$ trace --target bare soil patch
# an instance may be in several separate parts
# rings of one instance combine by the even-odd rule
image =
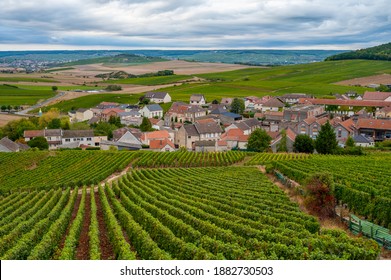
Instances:
[[[86,260],[90,259],[89,256],[89,234],[88,236],[91,217],[91,193],[87,192],[86,197],[86,206],[83,224],[79,239],[79,241],[76,254],[76,259],[79,260]]]
[[[15,120],[19,120],[23,118],[25,118],[20,116],[8,114],[0,114],[0,127],[4,126],[9,122]]]
[[[350,86],[367,86],[371,84],[391,84],[391,74],[381,74],[379,75],[375,75],[366,77],[356,78],[339,82],[335,83],[335,84],[339,85]]]

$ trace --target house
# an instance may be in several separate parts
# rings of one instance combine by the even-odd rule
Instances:
[[[381,141],[389,139],[391,139],[391,120],[375,119],[358,119],[356,126],[357,130],[357,134],[362,134],[366,136],[367,137],[371,137],[376,141]]]
[[[107,108],[109,109],[104,109],[101,113],[101,120],[107,122],[109,121],[110,117],[118,117],[119,115],[119,113],[121,113],[125,112],[125,110],[118,108]]]
[[[283,102],[288,104],[293,105],[298,103],[300,98],[312,98],[313,96],[305,94],[306,93],[294,93],[290,94],[286,94],[278,97]]]
[[[244,134],[245,135],[249,135],[256,129],[261,127],[262,125],[260,121],[256,119],[252,118],[237,122],[236,122],[232,124],[225,129],[225,131],[229,131],[231,129],[237,128],[241,130]]]
[[[140,112],[143,117],[152,118],[156,117],[158,118],[162,118],[163,116],[163,110],[161,106],[157,104],[151,104],[144,106],[140,111]]]
[[[141,113],[137,110],[130,110],[132,111],[127,111],[118,113],[118,115],[120,118],[121,124],[128,126],[131,125],[139,126],[142,122],[142,118]]]
[[[181,147],[185,147],[190,150],[195,150],[195,141],[216,141],[220,140],[220,135],[221,137],[222,130],[220,126],[217,122],[204,122],[200,123],[196,122],[195,124],[185,124],[178,130],[177,135],[176,144]]]
[[[197,152],[215,152],[216,150],[216,141],[208,141],[204,140],[202,141],[195,141],[194,145],[196,153]]]
[[[297,132],[299,134],[305,134],[314,139],[316,139],[317,135],[318,135],[322,125],[323,125],[328,121],[328,117],[317,118],[315,117],[310,117],[298,123]]]
[[[292,129],[288,128],[286,131],[286,147],[288,152],[293,152],[293,146],[296,138],[296,134]],[[283,136],[281,132],[279,132],[278,136],[272,140],[270,146],[273,152],[275,153],[279,150]]]
[[[391,92],[372,92],[366,91],[363,96],[363,100],[366,101],[382,101],[391,102]]]
[[[167,103],[171,102],[171,96],[166,92],[147,92],[143,98],[146,98],[150,100],[150,102],[159,103]]]
[[[230,112],[225,112],[219,115],[220,119],[223,124],[229,124],[229,125],[235,122],[241,121],[242,120],[242,116],[241,115]]]
[[[155,151],[159,151],[163,152],[166,151],[171,152],[175,151],[175,147],[171,140],[166,139],[162,139],[164,140],[150,140],[149,149]]]
[[[372,137],[367,137],[364,135],[360,134],[353,136],[354,143],[355,141],[356,146],[367,147],[373,147],[375,146],[375,142]]]
[[[222,98],[221,102],[219,103],[227,106],[230,106],[232,104],[233,100],[233,98]]]
[[[143,145],[150,145],[150,141],[153,140],[163,140],[167,139],[171,141],[173,140],[168,131],[164,130],[159,130],[161,131],[146,132],[142,133],[140,139]]]
[[[391,106],[387,106],[389,107],[385,107],[375,112],[375,114],[376,118],[380,118],[389,119],[391,118]]]
[[[17,152],[29,149],[29,146],[21,143],[16,143],[11,140],[7,137],[3,137],[0,141],[0,152]]]
[[[81,145],[95,146],[99,146],[99,142],[97,143],[94,142],[94,131],[92,130],[63,130],[62,135],[62,140],[61,138],[62,145],[71,144],[69,143],[78,142],[80,146]],[[106,139],[107,141],[107,136]]]
[[[119,106],[121,104],[114,102],[101,102],[100,104],[96,106],[97,109],[101,109],[102,110],[106,109],[115,108]]]
[[[72,114],[72,110],[69,114],[71,122],[81,122],[90,120],[94,115],[93,111],[90,109],[82,108],[80,108],[75,111],[74,112],[73,110],[74,114]]]
[[[45,137],[48,143],[49,147],[49,149],[55,149],[60,145],[62,144],[62,130],[60,129],[46,129],[42,130],[25,130],[24,132],[24,136],[25,142],[27,142],[37,137]]]
[[[237,128],[234,128],[227,131],[221,135],[221,140],[226,142],[227,144],[227,149],[230,150],[233,148],[244,149],[246,149],[248,141],[249,135],[245,135],[242,130],[241,130]]]
[[[346,141],[349,136],[354,136],[356,129],[354,120],[351,118],[341,122],[340,122],[334,126],[334,129],[339,146],[345,146]]]
[[[206,104],[206,100],[203,94],[192,94],[190,98],[190,104],[193,105],[204,105]]]
[[[273,98],[270,96],[264,96],[260,98],[258,98],[258,99],[254,101],[254,109],[257,111],[262,111],[262,106],[271,99]]]
[[[316,117],[325,113],[325,109],[324,106],[318,105],[305,104],[303,105],[296,105],[289,108],[285,108],[283,112],[283,120],[289,122],[300,122],[310,117]]]
[[[101,150],[108,150],[111,148],[109,147],[114,147],[118,150],[138,150],[142,148],[142,144],[139,138],[141,135],[141,131],[140,133],[138,129],[128,128],[124,127],[113,131],[113,141],[101,141]]]
[[[276,98],[272,98],[263,104],[262,107],[261,111],[263,112],[268,111],[281,111],[281,110],[285,105],[280,99]]]
[[[209,107],[209,114],[214,115],[219,115],[223,113],[228,112],[226,106],[222,104],[211,104]]]

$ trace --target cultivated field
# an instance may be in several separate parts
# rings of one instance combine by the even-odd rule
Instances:
[[[15,120],[19,120],[23,118],[23,117],[15,115],[5,114],[0,114],[0,127],[4,126],[9,122]]]
[[[342,231],[336,230],[320,230],[320,226],[315,218],[301,212],[296,204],[289,201],[288,197],[276,186],[271,183],[256,167],[211,167],[207,168],[191,168],[151,169],[133,170],[110,186],[100,187],[95,192],[93,188],[73,189],[14,193],[0,198],[0,212],[3,218],[0,223],[0,259],[208,259],[376,259],[380,251],[378,245],[373,241],[362,238],[352,238]]]
[[[371,76],[358,78],[342,81],[335,84],[341,85],[352,86],[350,85],[356,86],[354,85],[365,86],[363,87],[368,86],[372,84],[382,84],[387,85],[391,84],[391,74],[379,74],[381,75],[377,75]]]

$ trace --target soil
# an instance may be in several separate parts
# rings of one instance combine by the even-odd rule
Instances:
[[[382,74],[378,75],[375,75],[366,77],[356,78],[339,82],[334,84],[340,85],[351,86],[367,86],[371,84],[391,84],[391,74]]]
[[[71,226],[77,214],[81,200],[81,196],[82,195],[78,194],[74,207],[71,218],[65,233],[62,238],[59,246],[54,256],[54,259],[58,259],[64,246],[66,238],[67,237]]]
[[[25,118],[20,116],[14,115],[4,114],[0,114],[0,127],[4,126],[9,122],[15,120],[19,120],[23,118]]]
[[[115,259],[115,255],[113,249],[113,248],[109,240],[107,231],[106,226],[104,220],[101,202],[99,198],[98,192],[94,192],[97,208],[97,216],[99,228],[99,238],[100,242],[101,258],[103,260],[111,260]]]
[[[91,217],[91,203],[90,205],[91,198],[91,194],[87,192],[86,199],[86,206],[84,219],[82,229],[80,234],[79,241],[76,254],[76,259],[79,260],[88,260],[89,258],[89,234],[88,236]]]

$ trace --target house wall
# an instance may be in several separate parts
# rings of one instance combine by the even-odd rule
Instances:
[[[75,117],[75,121],[80,122],[84,121],[89,120],[94,116],[94,114],[91,110],[87,110],[84,112],[76,112]]]

